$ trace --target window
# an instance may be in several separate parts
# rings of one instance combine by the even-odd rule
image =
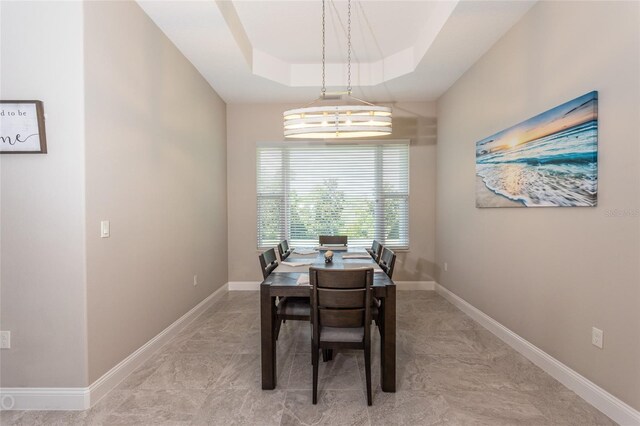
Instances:
[[[297,142],[263,145],[257,147],[257,168],[258,248],[270,247],[287,238],[291,246],[311,246],[317,244],[318,235],[348,235],[350,246],[370,246],[375,238],[383,244],[398,249],[409,248],[408,224],[409,172],[409,143],[369,143],[347,144],[343,142],[327,144]]]

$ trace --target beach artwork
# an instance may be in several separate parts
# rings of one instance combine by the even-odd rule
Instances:
[[[480,141],[476,142],[476,207],[591,207],[597,205],[597,138],[598,124],[597,109],[598,93],[593,91]]]

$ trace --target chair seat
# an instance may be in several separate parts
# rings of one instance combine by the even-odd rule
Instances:
[[[285,316],[303,316],[310,317],[311,308],[310,307],[310,299],[303,297],[287,297],[280,300],[277,309],[277,314]]]
[[[341,342],[358,343],[363,341],[364,337],[364,327],[346,328],[326,327],[322,327],[320,331],[320,342]]]

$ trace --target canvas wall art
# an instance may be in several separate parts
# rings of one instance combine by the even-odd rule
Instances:
[[[560,207],[597,206],[597,155],[598,115],[597,111],[598,93],[593,91],[477,142],[476,147],[476,207],[535,207],[556,206]]]

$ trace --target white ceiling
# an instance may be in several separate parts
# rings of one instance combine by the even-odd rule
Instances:
[[[208,0],[204,1],[138,0],[140,6],[193,64],[227,103],[256,102],[307,102],[319,96],[321,82],[321,24],[322,2],[318,0],[275,1]],[[352,80],[355,95],[376,102],[434,100],[442,94],[506,32],[533,4],[536,0],[477,1],[442,1],[352,0]],[[327,90],[343,90],[347,83],[346,50],[347,2],[343,0],[326,0]]]
[[[287,62],[294,63],[319,63],[322,43],[321,24],[322,2],[318,1],[246,1],[236,2],[235,7],[253,47]],[[390,8],[390,2],[377,1],[373,2],[353,1],[352,6],[352,44],[359,61],[376,61],[414,45],[436,3],[411,1],[394,1]],[[347,26],[347,1],[342,1],[326,2],[326,48],[328,62],[345,62],[347,54],[346,30]],[[402,25],[388,25],[395,22]]]

